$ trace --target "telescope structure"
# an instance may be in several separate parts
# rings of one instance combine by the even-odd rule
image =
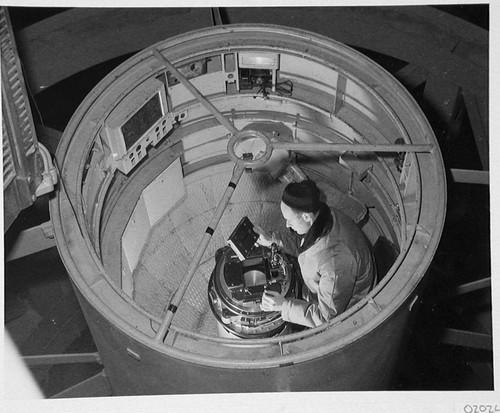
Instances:
[[[420,340],[417,314],[436,328],[450,322],[434,339],[465,351],[475,372],[491,381],[491,307],[488,313],[490,278],[483,278],[483,238],[476,235],[487,218],[474,209],[475,230],[463,219],[469,188],[488,183],[487,74],[487,32],[433,7],[383,7],[174,9],[66,9],[15,32],[19,55],[6,8],[0,8],[4,135],[4,222],[7,229],[7,273],[9,285],[16,285],[10,271],[30,253],[56,245],[68,288],[57,282],[65,302],[76,297],[81,320],[61,315],[51,316],[30,334],[33,311],[13,316],[12,287],[7,288],[6,325],[38,379],[55,374],[57,363],[98,368],[99,373],[52,396],[63,397],[225,393],[390,390],[404,369],[416,368],[401,364],[406,348],[428,345]],[[288,233],[279,206],[286,184],[312,178],[320,189],[323,201],[347,214],[363,232],[377,261],[377,279],[374,289],[354,306],[320,327],[298,331],[284,323],[279,314],[260,310],[261,295],[268,287],[292,297],[297,289],[295,256],[276,247],[256,248],[252,224],[282,235]],[[46,200],[50,221],[22,232],[12,247],[9,240],[19,223],[19,210]],[[89,329],[95,352],[75,353],[69,350],[68,329]],[[457,227],[480,241],[464,253]],[[450,318],[425,312],[437,310],[436,299],[452,314]],[[43,115],[29,111],[29,90]],[[16,26],[24,12],[12,9]],[[475,257],[472,273],[467,266],[469,254]],[[439,355],[429,353],[426,359],[439,363]],[[61,342],[49,337],[54,327]],[[356,24],[365,26],[363,31],[352,31]]]
[[[50,206],[58,249],[69,272],[115,395],[141,394],[381,389],[388,386],[409,323],[416,309],[423,279],[437,247],[443,225],[446,206],[446,181],[441,155],[431,127],[412,97],[390,74],[362,54],[334,40],[301,30],[269,25],[231,25],[193,31],[162,41],[134,55],[106,76],[81,103],[64,132],[56,154],[63,184]],[[380,267],[377,286],[365,299],[322,326],[296,333],[251,339],[238,339],[218,336],[206,291],[216,251],[221,248],[242,216],[271,231],[285,229],[278,205],[285,183],[306,178],[315,180],[331,206],[339,207],[360,226],[372,246]]]

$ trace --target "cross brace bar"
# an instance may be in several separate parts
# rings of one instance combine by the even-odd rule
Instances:
[[[167,310],[159,328],[155,336],[155,341],[162,342],[165,338],[174,316],[191,281],[208,246],[214,232],[217,227],[237,185],[245,169],[245,164],[239,161],[234,169],[232,177],[222,197],[204,234],[203,235],[192,260],[188,268],[187,273],[178,288],[175,292],[168,306]]]
[[[205,98],[192,83],[179,72],[157,49],[153,49],[153,55],[161,62],[165,65],[166,69],[172,73],[179,82],[183,84],[190,93],[195,97],[197,101],[205,107],[231,134],[235,135],[238,131],[235,127],[229,120],[224,117],[220,111],[216,109],[214,105]]]
[[[25,356],[21,359],[29,366],[48,365],[62,364],[85,363],[95,363],[102,364],[100,358],[99,353],[95,352],[96,353],[84,353],[62,354],[41,355],[31,356]]]
[[[277,149],[297,151],[326,151],[349,152],[428,152],[432,152],[435,147],[431,144],[371,144],[327,143],[291,143],[293,142],[277,143],[272,142],[273,149]]]
[[[73,386],[55,395],[50,397],[51,399],[66,398],[97,397],[105,397],[112,396],[111,387],[104,370],[96,375]]]
[[[488,334],[479,333],[468,331],[448,328],[444,330],[444,334],[441,338],[441,342],[445,344],[455,345],[465,347],[479,349],[492,351],[493,344],[492,343],[492,336]]]

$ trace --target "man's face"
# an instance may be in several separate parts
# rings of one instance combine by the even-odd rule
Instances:
[[[306,214],[296,212],[282,202],[280,206],[282,214],[286,222],[286,227],[290,228],[296,232],[300,235],[306,234],[313,223],[306,219]]]

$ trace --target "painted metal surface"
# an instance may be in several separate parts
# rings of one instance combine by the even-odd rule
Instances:
[[[192,32],[154,45],[175,65],[203,56],[231,53],[239,49],[272,50],[283,55],[281,71],[295,81],[294,99],[272,96],[267,100],[237,93],[211,95],[210,100],[218,112],[233,118],[237,130],[257,120],[286,122],[301,143],[340,142],[396,143],[398,137],[408,144],[435,145],[432,153],[409,153],[396,169],[393,155],[370,154],[364,157],[347,154],[328,158],[320,151],[298,155],[300,164],[326,186],[335,184],[347,198],[353,193],[371,208],[368,223],[364,229],[373,240],[382,235],[398,245],[400,253],[385,276],[367,298],[323,326],[291,335],[235,343],[232,339],[210,337],[172,325],[164,343],[154,339],[162,320],[139,305],[123,292],[106,269],[114,266],[105,261],[118,259],[109,253],[136,202],[122,203],[131,194],[131,200],[170,163],[182,155],[185,172],[203,171],[229,160],[214,143],[229,141],[225,131],[177,85],[168,90],[176,101],[173,110],[187,110],[188,119],[168,137],[166,145],[151,152],[151,159],[126,178],[114,176],[113,171],[107,170],[94,140],[99,123],[120,96],[146,77],[158,75],[162,69],[149,49],[135,56],[102,81],[83,103],[66,129],[57,153],[65,183],[60,194],[50,205],[59,251],[74,284],[116,395],[134,394],[378,389],[388,386],[397,362],[397,354],[404,342],[406,327],[411,320],[419,288],[436,249],[443,225],[446,199],[444,171],[440,154],[430,127],[410,95],[385,71],[360,54],[333,40],[306,32],[277,26],[237,25]],[[340,99],[336,88],[308,76],[312,69],[325,78],[346,78],[345,98]],[[203,147],[202,155],[191,156],[198,146],[184,145],[190,136],[202,130],[211,130],[196,143]],[[123,216],[116,220],[111,217],[116,205]],[[203,91],[203,76],[196,85]],[[91,165],[90,172],[84,176],[85,165]]]
[[[8,229],[21,211],[31,205],[36,200],[35,191],[41,180],[41,169],[39,161],[38,144],[35,128],[22,68],[17,49],[10,19],[5,7],[0,7],[0,40],[2,87],[1,93],[2,103],[2,137],[4,213],[4,233]]]
[[[441,111],[450,106],[459,108],[460,100],[446,92],[455,85],[463,89],[463,95],[484,169],[488,169],[488,31],[471,23],[429,6],[393,7],[266,7],[264,13],[260,7],[224,8],[224,23],[239,24],[251,22],[255,23],[289,25],[300,29],[309,30],[353,46],[390,56],[409,63],[394,75],[410,90],[419,85],[425,85],[424,90],[434,101],[436,110]],[[27,76],[35,94],[63,79],[92,66],[141,49],[170,36],[209,25],[211,21],[209,10],[201,8],[176,8],[155,9],[154,13],[148,10],[125,9],[75,9],[53,16],[50,20],[29,26],[19,33],[18,40],[21,45],[21,56],[29,72]],[[432,90],[431,83],[438,86],[439,90]],[[52,63],[56,59],[59,63],[55,69]],[[113,30],[119,26],[119,37]],[[427,77],[435,80],[426,82]],[[144,31],[143,26],[151,30]]]
[[[175,358],[167,357],[151,348],[125,335],[91,306],[81,295],[79,298],[106,369],[115,396],[128,395],[169,394],[240,393],[261,392],[383,390],[390,386],[398,365],[398,358],[403,350],[406,327],[411,324],[416,308],[409,312],[409,304],[415,297],[410,297],[383,325],[365,335],[357,342],[307,362],[294,364],[287,363],[271,368],[243,369],[230,369],[214,366],[206,366],[195,363],[187,363]],[[132,349],[136,357],[129,355]]]
[[[55,247],[56,245],[52,228],[52,223],[49,221],[42,224],[23,231],[19,234],[12,246],[8,251],[5,258],[6,261],[14,260],[49,248]]]

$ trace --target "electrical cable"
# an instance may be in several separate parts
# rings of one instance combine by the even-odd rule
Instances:
[[[285,80],[276,84],[276,93],[280,96],[287,97],[291,97],[293,93],[293,82],[290,80]],[[269,94],[266,89],[273,87],[272,83],[268,78],[266,80],[257,93],[258,94],[262,93],[263,97],[267,98]]]
[[[150,327],[152,331],[156,334],[157,332],[158,331],[154,329],[153,325],[153,321],[150,317],[149,322],[150,320]]]
[[[277,83],[276,86],[276,92],[281,96],[287,97],[291,97],[293,93],[293,82],[290,80],[285,80],[285,81]]]
[[[51,166],[53,166],[50,158],[50,154],[44,145],[39,142],[38,143],[39,153],[40,153],[43,163],[44,169],[44,173],[49,173]]]

